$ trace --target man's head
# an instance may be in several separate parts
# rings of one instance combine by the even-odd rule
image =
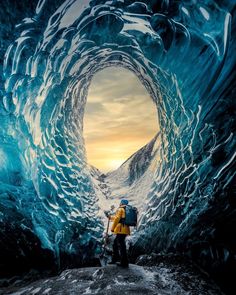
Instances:
[[[123,199],[120,201],[120,205],[128,205],[129,202],[127,201],[129,200]]]

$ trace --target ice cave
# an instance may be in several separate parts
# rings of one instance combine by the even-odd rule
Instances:
[[[106,181],[111,182],[112,177],[118,178],[120,187],[130,192],[129,198],[135,203],[141,191],[143,202],[139,205],[140,217],[139,225],[130,242],[130,259],[133,261],[142,254],[160,253],[168,255],[172,253],[187,256],[212,277],[226,294],[235,294],[236,261],[235,140],[235,75],[236,63],[235,18],[236,4],[234,0],[223,1],[217,0],[180,0],[45,0],[19,1],[8,0],[1,3],[0,14],[1,31],[0,64],[0,227],[0,278],[11,277],[33,270],[56,272],[66,268],[99,265],[98,256],[101,250],[101,242],[105,226],[101,203],[104,203],[103,178],[96,170],[90,168],[86,160],[83,132],[83,117],[91,79],[98,72],[109,67],[121,67],[134,73],[142,83],[156,106],[160,130],[156,137],[136,152],[125,164],[107,176]],[[150,185],[142,189],[147,178]],[[108,202],[117,198],[116,192]],[[117,186],[113,192],[120,191]]]

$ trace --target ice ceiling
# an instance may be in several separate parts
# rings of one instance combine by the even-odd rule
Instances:
[[[72,0],[50,5],[50,1],[40,0],[33,16],[23,20],[16,28],[16,38],[6,51],[4,62],[4,86],[1,90],[0,114],[1,118],[0,179],[1,264],[10,274],[12,265],[16,265],[14,271],[35,267],[46,267],[66,265],[71,260],[79,265],[91,263],[99,248],[99,242],[103,229],[103,224],[98,215],[98,200],[86,161],[82,129],[86,98],[91,79],[97,71],[110,66],[119,66],[129,69],[137,75],[156,104],[161,132],[160,161],[151,190],[148,195],[149,200],[139,229],[134,238],[133,254],[155,251],[178,251],[189,255],[220,280],[222,270],[226,277],[236,265],[235,257],[236,249],[234,236],[235,208],[232,186],[235,170],[233,166],[235,159],[235,140],[233,135],[235,82],[234,77],[235,55],[234,29],[230,23],[234,14],[234,1],[168,1],[96,0],[86,1]]]

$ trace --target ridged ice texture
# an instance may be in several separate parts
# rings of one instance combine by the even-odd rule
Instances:
[[[232,101],[226,91],[227,86],[232,82],[230,74],[235,63],[232,53],[236,46],[230,40],[232,2],[220,3],[205,0],[197,1],[132,1],[126,0],[102,1],[86,1],[74,0],[66,1],[51,15],[46,14],[50,1],[39,1],[35,16],[24,20],[18,27],[19,36],[7,50],[4,67],[5,85],[1,111],[4,128],[0,131],[5,141],[2,150],[5,168],[9,176],[1,174],[2,181],[8,184],[7,190],[15,189],[16,183],[12,175],[17,175],[22,186],[30,185],[31,181],[36,192],[29,200],[27,194],[20,195],[15,202],[16,209],[33,222],[33,230],[46,248],[57,249],[58,245],[66,252],[71,251],[71,242],[75,229],[82,238],[77,238],[78,248],[100,237],[102,225],[96,216],[96,197],[86,163],[83,135],[83,116],[89,84],[93,75],[102,68],[115,65],[127,68],[134,72],[145,86],[156,104],[160,123],[162,143],[160,164],[149,197],[149,204],[141,219],[140,232],[143,238],[136,241],[136,246],[144,251],[150,251],[182,247],[186,249],[187,242],[197,243],[201,231],[205,244],[197,247],[197,256],[205,255],[211,259],[233,255],[224,243],[212,252],[208,237],[214,238],[216,227],[212,218],[201,230],[200,217],[215,207],[214,216],[219,216],[229,206],[227,196],[234,174],[232,167],[235,157],[231,113]],[[1,183],[1,190],[6,188]]]

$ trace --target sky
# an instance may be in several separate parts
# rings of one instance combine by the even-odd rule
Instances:
[[[109,67],[95,74],[90,85],[85,109],[84,120],[84,136],[88,162],[105,173],[116,169],[134,153],[150,141],[156,134],[159,131],[156,107],[147,91],[135,74],[126,69],[114,67]]]

